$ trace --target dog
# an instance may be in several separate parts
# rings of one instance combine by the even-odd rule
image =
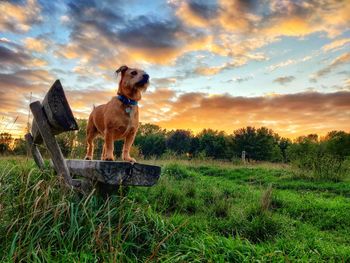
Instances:
[[[114,141],[121,139],[124,139],[124,143],[122,153],[122,159],[125,161],[134,163],[137,161],[130,156],[130,148],[134,141],[139,125],[139,118],[138,103],[141,99],[142,93],[146,90],[149,85],[149,76],[145,71],[129,67],[125,65],[119,68],[116,72],[117,75],[121,74],[117,95],[110,100],[107,104],[100,105],[94,108],[89,117],[87,127],[87,136],[86,140],[87,144],[87,153],[85,157],[86,160],[93,160],[94,144],[94,139],[99,135],[103,137],[104,139],[103,151],[101,156],[101,160],[110,161],[114,161]]]

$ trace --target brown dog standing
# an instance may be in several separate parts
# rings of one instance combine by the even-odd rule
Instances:
[[[104,160],[114,160],[114,141],[120,139],[124,139],[124,143],[122,155],[123,160],[131,162],[137,162],[134,158],[130,157],[130,149],[135,137],[139,123],[138,102],[141,98],[141,93],[146,90],[149,84],[149,75],[142,70],[130,68],[126,66],[122,66],[115,72],[121,74],[121,77],[117,94],[117,96],[112,98],[107,104],[100,105],[93,109],[92,113],[90,114],[87,126],[87,153],[85,159],[90,160],[93,158],[94,145],[93,141],[97,135],[101,135],[104,139],[104,144],[101,159]]]

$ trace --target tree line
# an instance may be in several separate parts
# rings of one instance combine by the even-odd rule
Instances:
[[[350,133],[342,131],[333,131],[328,133],[325,137],[321,138],[314,134],[299,137],[293,141],[287,138],[282,137],[272,130],[265,127],[256,128],[254,127],[247,127],[235,130],[230,135],[222,131],[210,129],[204,129],[199,134],[194,134],[189,130],[182,130],[180,129],[168,131],[154,124],[146,123],[140,125],[132,150],[132,155],[139,159],[160,158],[183,158],[190,159],[194,158],[205,159],[227,160],[232,161],[237,160],[241,157],[242,151],[246,151],[247,160],[277,162],[287,162],[302,159],[307,155],[313,154],[317,152],[322,155],[326,154],[343,161],[347,156],[350,156]],[[69,158],[84,158],[86,146],[85,140],[86,126],[86,120],[81,119],[77,121],[80,127],[79,131],[62,133],[56,137],[64,155]],[[23,155],[27,154],[26,145],[24,139],[13,139],[10,133],[0,133],[0,154],[12,154]],[[102,150],[103,143],[102,139],[96,139],[95,144],[95,158],[99,160]],[[115,141],[115,155],[120,157],[123,143],[122,141]]]

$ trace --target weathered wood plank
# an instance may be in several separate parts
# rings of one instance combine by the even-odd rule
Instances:
[[[92,191],[93,187],[92,183],[87,179],[72,179],[72,186],[77,190],[83,193],[87,194]]]
[[[48,120],[51,130],[54,135],[57,135],[63,132],[68,131],[77,130],[78,126],[75,120],[67,100],[62,86],[59,80],[56,80],[47,93],[42,103],[43,110]],[[43,142],[36,122],[33,119],[32,130],[32,134],[34,139],[34,143],[39,144]]]
[[[35,162],[39,168],[39,169],[43,170],[45,167],[44,161],[40,152],[37,146],[34,144],[32,135],[30,134],[32,133],[27,133],[25,136],[27,143],[32,155]]]
[[[32,112],[38,128],[41,135],[47,148],[53,163],[56,171],[58,175],[63,177],[66,183],[71,186],[72,184],[72,179],[67,165],[60,148],[52,132],[45,114],[39,101],[37,101],[30,104],[30,108]]]
[[[161,168],[157,166],[148,165],[136,163],[132,164],[128,162],[116,162],[93,160],[66,160],[66,162],[71,174],[76,176],[80,176],[94,180],[112,185],[137,186],[151,186],[155,184],[158,180],[160,176]]]

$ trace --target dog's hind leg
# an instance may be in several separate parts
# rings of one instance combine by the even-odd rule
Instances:
[[[98,132],[92,121],[89,117],[89,121],[87,127],[87,140],[86,138],[87,146],[87,153],[85,157],[85,160],[91,160],[93,159],[94,145],[94,140],[98,133]]]

